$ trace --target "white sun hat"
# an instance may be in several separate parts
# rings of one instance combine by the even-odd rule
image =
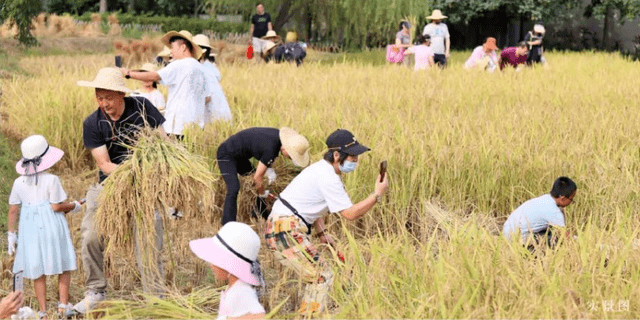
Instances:
[[[32,135],[22,141],[21,145],[22,157],[23,158],[16,163],[16,170],[19,175],[32,175],[46,170],[50,168],[61,159],[65,152],[57,148],[50,146],[46,140],[42,135]]]
[[[437,10],[433,10],[431,15],[427,17],[427,19],[436,20],[440,20],[448,18],[442,14],[441,10],[435,9]]]
[[[94,80],[92,81],[78,81],[77,86],[96,88],[114,91],[128,93],[132,91],[126,87],[122,73],[119,69],[108,67],[99,70]]]
[[[193,253],[200,258],[230,273],[246,283],[256,286],[262,285],[264,281],[262,277],[261,269],[258,260],[258,255],[260,247],[260,238],[254,230],[249,226],[243,223],[232,221],[225,224],[214,237],[194,240],[190,241],[189,246]]]

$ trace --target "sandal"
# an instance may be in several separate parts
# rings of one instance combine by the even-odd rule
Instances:
[[[60,302],[58,304],[58,314],[66,316],[66,314],[72,310],[73,310],[73,305],[70,303],[64,304]]]

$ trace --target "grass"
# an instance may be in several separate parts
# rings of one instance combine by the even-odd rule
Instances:
[[[637,101],[635,93],[640,85],[640,70],[615,54],[589,53],[548,53],[550,67],[490,74],[464,71],[461,67],[468,53],[454,53],[449,69],[414,73],[411,69],[383,64],[382,50],[330,57],[319,55],[301,67],[244,63],[220,66],[224,79],[222,84],[234,114],[234,125],[219,124],[189,133],[187,148],[205,157],[215,172],[215,148],[232,133],[251,126],[292,127],[309,138],[313,161],[322,158],[326,136],[337,128],[346,128],[373,151],[360,157],[358,170],[342,178],[354,203],[372,192],[378,161],[388,159],[391,184],[389,195],[361,220],[352,223],[331,216],[330,229],[347,257],[346,265],[335,265],[334,305],[328,317],[345,318],[636,318],[640,316],[638,277],[640,273],[638,223],[640,158]],[[8,114],[7,126],[21,134],[41,133],[66,152],[64,161],[56,168],[73,197],[80,197],[94,177],[95,169],[81,143],[81,121],[96,108],[90,89],[76,87],[76,80],[93,78],[98,68],[112,64],[110,54],[81,57],[28,57],[19,62],[27,74],[3,81],[2,111]],[[211,281],[207,268],[190,253],[187,240],[215,234],[218,222],[182,220],[166,254],[176,258],[176,264],[168,269],[176,297],[167,299],[172,306],[166,313],[152,313],[153,305],[132,298],[137,287],[134,261],[112,261],[123,271],[110,275],[110,297],[135,303],[135,308],[113,306],[113,312],[124,317],[188,317],[193,308],[179,301]],[[508,214],[525,200],[548,192],[554,179],[565,174],[578,182],[576,202],[566,209],[569,229],[579,237],[565,240],[554,252],[542,248],[536,256],[499,236],[502,224]],[[260,255],[269,285],[262,301],[268,311],[282,305],[275,317],[294,317],[301,287],[264,249]],[[247,218],[255,194],[248,179],[243,179],[239,217],[261,231],[261,222]],[[277,163],[279,189],[295,175],[282,158]],[[72,302],[81,298],[83,272],[73,273]],[[75,244],[79,246],[79,216],[69,218]],[[222,200],[225,187],[220,182],[214,187],[218,206]],[[133,308],[136,314],[116,313]]]
[[[0,232],[4,235],[8,229],[6,224],[7,220],[8,206],[8,199],[14,179],[18,177],[18,175],[15,170],[15,163],[20,159],[19,148],[2,134],[0,132],[0,198],[4,200],[0,202]]]

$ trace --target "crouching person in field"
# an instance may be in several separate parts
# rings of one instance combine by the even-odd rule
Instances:
[[[218,315],[217,319],[264,319],[265,311],[260,303],[254,286],[264,286],[264,281],[258,259],[258,255],[260,247],[260,238],[252,228],[246,224],[232,221],[224,225],[214,237],[194,240],[189,243],[191,251],[201,259],[207,262],[217,280],[226,282],[228,288],[221,295]]]
[[[86,148],[90,150],[93,158],[99,168],[99,183],[89,188],[86,197],[86,209],[82,223],[82,244],[81,251],[86,280],[87,291],[83,300],[76,304],[68,316],[86,313],[93,309],[106,298],[107,281],[104,270],[103,255],[104,248],[103,240],[97,233],[97,226],[93,224],[98,205],[98,197],[102,189],[102,183],[126,158],[129,152],[125,144],[130,145],[136,134],[143,127],[150,126],[164,132],[162,125],[166,120],[152,103],[144,97],[124,97],[130,91],[125,85],[121,71],[115,68],[103,68],[98,73],[94,81],[78,81],[79,86],[94,88],[98,109],[84,120],[83,127],[83,141]],[[137,254],[138,264],[142,275],[143,289],[147,292],[157,292],[163,278],[151,280],[147,279],[147,272],[143,267],[141,257]],[[163,226],[161,217],[156,215],[156,231],[159,236],[156,240],[156,251],[160,251],[162,247]],[[161,260],[158,265],[162,274]],[[145,285],[154,281],[154,285]]]
[[[577,187],[574,181],[567,177],[560,177],[554,183],[550,193],[527,201],[512,212],[506,221],[503,228],[503,233],[505,237],[519,236],[523,242],[527,245],[530,250],[534,250],[534,245],[543,242],[547,242],[547,245],[553,247],[557,241],[558,234],[553,234],[560,231],[556,228],[561,228],[565,227],[565,223],[564,208],[572,203],[576,193]]]
[[[355,170],[359,156],[370,149],[360,144],[348,130],[337,130],[329,136],[326,142],[328,150],[323,159],[311,165],[292,180],[275,203],[265,226],[265,236],[268,247],[282,264],[299,274],[300,278],[307,283],[299,312],[304,316],[316,315],[324,311],[328,302],[328,292],[332,284],[333,275],[331,269],[321,257],[315,244],[310,241],[311,228],[315,227],[320,240],[335,247],[335,243],[325,231],[325,216],[330,212],[339,213],[349,220],[358,219],[373,207],[385,193],[388,187],[387,176],[381,183],[379,175],[375,182],[374,192],[370,196],[354,205],[347,194],[340,175]],[[340,260],[345,258],[338,253]]]

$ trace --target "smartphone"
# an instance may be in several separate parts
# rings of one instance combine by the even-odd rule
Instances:
[[[385,160],[380,163],[380,175],[381,177],[380,182],[383,182],[384,180],[385,175],[387,170],[387,161]]]
[[[115,66],[121,68],[122,66],[122,57],[120,55],[116,55],[115,58]]]
[[[81,204],[85,204],[86,202],[86,198],[84,198],[80,200],[79,203]]]
[[[22,271],[18,271],[20,272],[15,273],[13,279],[13,291],[24,291],[23,288],[23,276]]]

